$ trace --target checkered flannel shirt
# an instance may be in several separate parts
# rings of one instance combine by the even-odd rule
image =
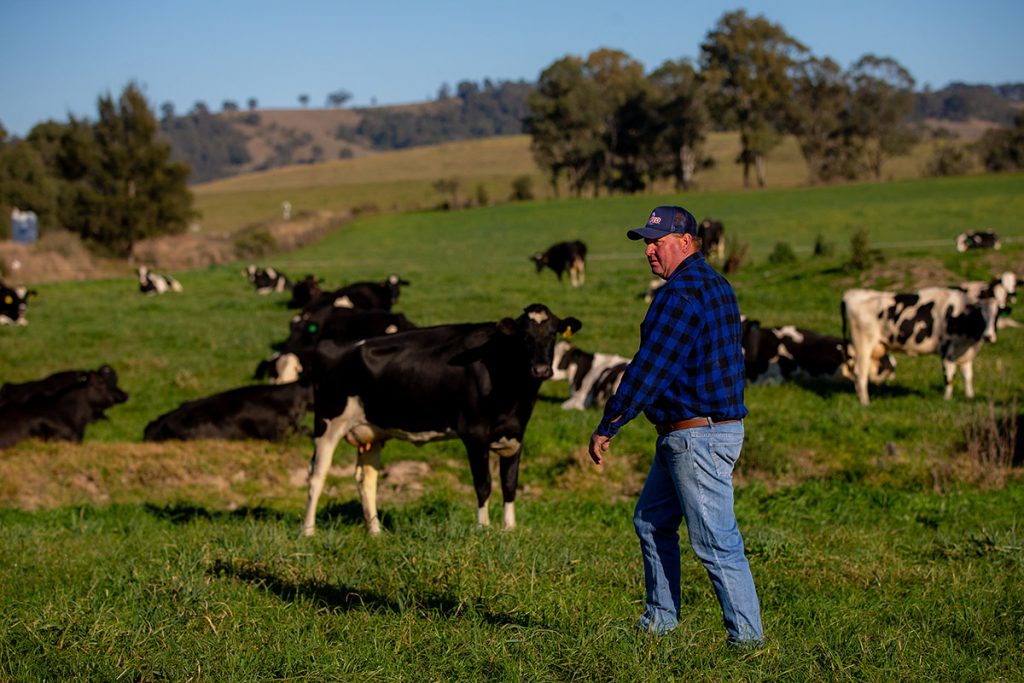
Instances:
[[[741,321],[736,297],[729,283],[708,265],[699,252],[684,260],[656,293],[641,327],[641,340],[639,349],[627,368],[617,392],[607,403],[596,433],[610,437],[641,412],[655,425],[706,415],[716,421],[744,418],[747,413],[743,400],[744,370],[741,341]]]

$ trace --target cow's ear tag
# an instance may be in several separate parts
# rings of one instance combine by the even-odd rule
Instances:
[[[573,332],[571,326],[567,326],[563,332],[562,334],[563,338],[570,338],[573,336]]]
[[[310,324],[307,329],[308,329],[308,332],[316,334],[318,327],[316,324]]]
[[[4,299],[5,304],[9,304],[13,303],[13,299],[10,295],[6,295]]]

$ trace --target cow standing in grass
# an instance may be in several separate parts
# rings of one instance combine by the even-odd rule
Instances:
[[[489,525],[488,504],[491,488],[489,453],[499,456],[505,528],[515,527],[514,505],[523,437],[542,382],[551,377],[554,346],[559,335],[577,332],[582,324],[575,318],[560,319],[543,304],[530,304],[518,318],[486,323],[447,325],[417,329],[346,345],[320,342],[313,367],[315,451],[310,465],[308,500],[302,534],[314,534],[317,504],[338,443],[344,439],[358,450],[356,473],[368,533],[379,534],[376,495],[381,449],[387,439],[398,438],[419,445],[433,441],[458,438],[463,442],[469,459],[478,503],[478,524]]]
[[[585,263],[587,252],[587,246],[581,241],[577,240],[557,243],[548,248],[545,252],[537,252],[530,258],[535,264],[537,273],[540,273],[545,266],[555,272],[560,282],[564,272],[569,271],[571,286],[576,287],[582,285],[585,279]]]

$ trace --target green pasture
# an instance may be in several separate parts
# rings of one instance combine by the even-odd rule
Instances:
[[[604,468],[590,466],[583,450],[600,412],[562,412],[565,383],[545,384],[525,440],[516,532],[477,531],[471,480],[460,444],[387,445],[383,463],[426,463],[419,485],[381,480],[382,539],[366,538],[351,473],[354,452],[342,445],[321,504],[317,538],[297,537],[305,494],[300,475],[312,448],[302,433],[281,444],[141,444],[145,423],[186,400],[245,384],[272,342],[285,336],[290,315],[283,295],[260,297],[247,285],[240,264],[176,273],[185,292],[143,298],[133,278],[37,285],[26,328],[0,328],[0,381],[26,381],[69,367],[115,366],[130,400],[90,427],[83,446],[26,443],[0,453],[0,680],[523,680],[1020,680],[1024,673],[1019,634],[1024,626],[1024,552],[1019,527],[1024,491],[1017,475],[993,487],[979,463],[967,461],[964,429],[992,403],[1004,411],[1024,388],[1024,330],[1006,329],[975,360],[976,401],[966,401],[959,377],[953,402],[943,401],[939,359],[900,357],[895,380],[872,390],[872,405],[860,407],[850,385],[818,383],[747,388],[747,441],[737,472],[737,509],[762,599],[769,646],[754,654],[726,650],[718,610],[702,568],[685,548],[683,625],[660,641],[637,635],[631,627],[643,604],[642,572],[630,512],[648,465],[654,430],[641,419],[623,429]],[[312,246],[263,260],[295,278],[313,272],[331,286],[398,273],[412,282],[395,307],[419,325],[513,317],[533,301],[584,321],[573,342],[584,349],[630,355],[635,348],[649,275],[640,245],[623,236],[660,203],[677,203],[724,222],[727,234],[750,243],[750,257],[733,280],[743,312],[767,325],[791,324],[839,335],[839,297],[847,286],[907,287],[988,277],[1007,268],[1024,273],[1024,175],[1003,175],[820,188],[531,202],[455,212],[430,211],[361,217]],[[528,256],[556,241],[576,238],[589,244],[587,284],[575,290],[548,271],[536,275]],[[1011,239],[999,253],[956,254],[952,238],[971,228],[990,228]],[[845,269],[851,234],[864,228],[887,260],[863,273]],[[767,258],[781,240],[797,253],[796,263],[775,266]],[[811,257],[818,236],[835,247],[832,256]]]

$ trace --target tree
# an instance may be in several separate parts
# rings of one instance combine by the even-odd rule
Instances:
[[[700,75],[688,60],[683,59],[676,61],[666,61],[648,77],[655,89],[657,122],[654,133],[657,137],[656,152],[672,160],[663,168],[663,173],[674,178],[677,189],[688,190],[694,185],[694,177],[701,162],[702,149],[710,122],[705,86]]]
[[[0,233],[9,233],[9,222],[12,208],[34,211],[38,215],[40,226],[54,225],[57,213],[57,200],[59,188],[57,181],[49,172],[40,154],[28,140],[17,140],[5,143],[6,131],[0,127],[0,199],[0,225],[4,228]]]
[[[310,98],[308,94],[299,94],[298,99],[299,103],[304,107],[308,106]]]
[[[161,117],[161,121],[168,122],[173,120],[175,116],[175,107],[173,103],[169,101],[166,101],[160,105]]]
[[[734,121],[739,129],[742,148],[737,161],[743,165],[744,186],[749,186],[749,172],[752,165],[756,169],[758,186],[765,186],[764,155],[781,141],[780,132],[785,124],[785,113],[792,87],[788,72],[807,49],[803,44],[788,35],[781,26],[772,23],[761,16],[750,18],[742,9],[724,14],[702,44],[700,62],[702,72],[709,83],[709,92],[714,94],[710,101],[712,112],[722,121]]]
[[[601,114],[597,106],[598,92],[596,85],[584,75],[583,60],[576,56],[566,56],[549,65],[540,75],[536,88],[527,99],[529,113],[524,122],[525,131],[531,135],[531,151],[539,166],[548,170],[551,186],[557,197],[559,177],[564,173],[573,192],[578,196],[594,170],[595,160],[604,148],[600,133]]]
[[[250,97],[247,101],[247,106],[250,111],[256,110],[258,106],[258,100],[254,97]]]
[[[865,146],[866,163],[877,179],[881,179],[883,162],[886,158],[908,153],[917,138],[907,121],[914,107],[914,79],[904,67],[891,58],[881,58],[870,54],[864,56],[852,66],[849,75],[853,92],[851,109],[852,123]]]
[[[327,105],[340,108],[353,97],[351,93],[342,89],[340,89],[327,95]]]
[[[793,67],[793,90],[788,109],[790,131],[795,135],[808,168],[810,182],[824,182],[838,177],[853,178],[858,175],[860,160],[860,144],[854,136],[850,121],[851,90],[846,76],[832,59],[811,57]]]
[[[1016,116],[1013,128],[1009,129],[993,129],[986,132],[977,144],[977,151],[986,169],[990,171],[1008,171],[1024,169],[1024,112]]]
[[[108,94],[98,99],[98,121],[92,126],[72,119],[63,137],[58,165],[68,182],[66,197],[62,202],[62,215],[65,225],[89,242],[99,245],[119,256],[129,256],[134,242],[146,237],[183,231],[194,214],[191,193],[187,190],[188,165],[170,162],[171,147],[157,138],[157,123],[138,85],[129,83],[116,101]]]
[[[221,107],[222,112],[235,112],[239,111],[239,106],[236,101],[225,99],[227,100],[223,100]]]

